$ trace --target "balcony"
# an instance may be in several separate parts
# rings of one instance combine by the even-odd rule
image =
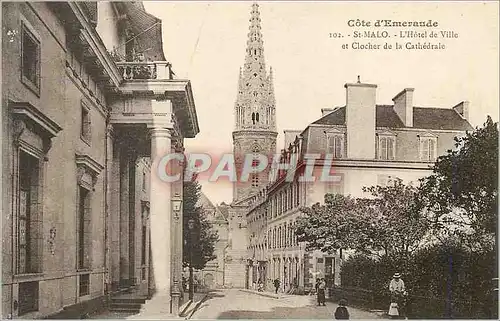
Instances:
[[[155,127],[170,128],[181,133],[184,138],[194,137],[199,130],[190,80],[180,79],[175,79],[171,64],[166,61],[145,61],[141,59],[141,61],[114,61],[122,80],[119,86],[119,93],[112,102],[110,119],[111,123],[124,129],[124,133],[135,136],[134,128]]]
[[[154,61],[152,62],[117,62],[116,64],[124,80],[160,80],[174,79],[173,76],[174,74],[171,67],[171,63],[164,61]]]

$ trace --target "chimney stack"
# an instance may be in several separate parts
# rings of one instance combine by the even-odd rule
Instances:
[[[346,104],[347,150],[347,157],[357,159],[375,159],[375,137],[376,115],[376,93],[377,85],[360,83],[352,83],[350,84],[345,84],[346,92]]]
[[[467,101],[463,101],[452,108],[467,121],[469,120],[469,102]]]
[[[406,127],[413,127],[413,96],[414,88],[405,88],[392,99],[394,103],[394,109],[396,113],[402,121]]]
[[[334,109],[332,108],[323,108],[321,109],[322,117],[323,117],[328,114],[332,112],[333,112]]]

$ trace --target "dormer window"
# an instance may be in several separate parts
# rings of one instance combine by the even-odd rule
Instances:
[[[394,158],[394,145],[395,141],[393,137],[381,137],[379,138],[380,146],[380,159],[389,160],[393,160]]]
[[[437,153],[437,137],[433,136],[429,136],[425,135],[427,136],[420,136],[419,139],[419,150],[420,160],[423,161],[435,161]]]
[[[339,159],[344,157],[344,137],[343,133],[339,132],[334,132],[336,133],[327,133],[328,151],[328,153],[332,154],[334,159]]]
[[[383,133],[378,135],[378,159],[385,160],[394,160],[395,158],[395,146],[396,138],[394,134],[390,133]]]

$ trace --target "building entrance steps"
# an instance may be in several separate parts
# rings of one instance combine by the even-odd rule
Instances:
[[[139,320],[180,320],[185,318],[170,313],[170,295],[154,295],[151,300],[147,300],[142,306],[138,314],[129,317],[126,319]]]
[[[146,301],[148,299],[146,295],[141,294],[137,288],[133,287],[115,293],[111,295],[109,307],[109,311],[113,312],[126,313],[139,313],[142,306]]]

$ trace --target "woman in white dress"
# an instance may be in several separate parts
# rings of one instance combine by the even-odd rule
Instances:
[[[403,299],[406,293],[405,285],[399,273],[395,273],[389,285],[389,290],[391,294],[391,301],[388,314],[391,318],[399,318],[402,307]]]

